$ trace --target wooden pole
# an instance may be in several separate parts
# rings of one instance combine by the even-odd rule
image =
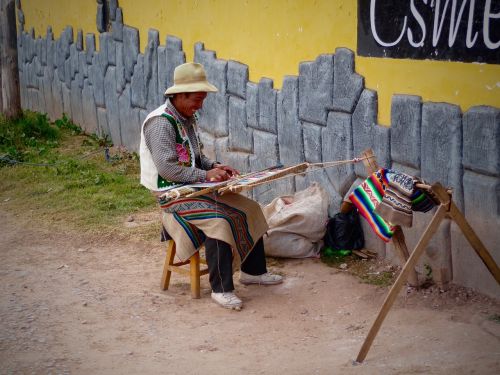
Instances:
[[[448,205],[444,204],[441,204],[419,241],[392,287],[383,304],[364,342],[355,361],[359,363],[363,362],[381,326],[386,316],[393,304],[399,292],[406,280],[411,270],[414,270],[415,265],[431,239],[437,230],[441,222],[446,215],[448,210]]]
[[[3,91],[2,86],[3,88],[2,81],[2,57],[0,53],[0,113],[3,113]],[[2,36],[1,29],[0,27],[0,40],[2,40]]]
[[[405,239],[404,234],[400,226],[396,226],[396,228],[392,238],[393,240],[393,245],[397,253],[403,264],[409,259],[409,252],[406,243]],[[407,281],[410,286],[415,287],[419,286],[417,271],[414,269],[409,272]]]
[[[0,113],[3,113],[3,93],[2,74],[3,58],[1,50],[1,44],[0,46]],[[3,29],[1,25],[0,26],[0,44],[3,43]],[[1,7],[1,3],[0,6]]]
[[[450,218],[454,220],[460,228],[462,232],[472,247],[488,269],[495,279],[499,285],[500,283],[500,270],[498,266],[486,248],[463,215],[455,204],[451,202],[450,210],[449,214]]]
[[[1,27],[0,38],[1,73],[2,79],[2,111],[7,118],[12,119],[18,118],[21,114],[18,61],[17,46],[17,38],[15,8],[15,0],[0,0],[0,29]]]
[[[167,241],[167,251],[164,265],[162,277],[161,282],[161,286],[162,290],[167,290],[169,286],[172,270],[171,272],[170,266],[174,263],[174,259],[176,251],[175,243],[172,239]]]
[[[194,299],[199,299],[201,294],[200,293],[200,255],[199,251],[195,251],[197,252],[190,258],[190,271],[191,293],[191,297]]]

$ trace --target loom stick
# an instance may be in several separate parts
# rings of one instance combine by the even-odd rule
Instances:
[[[237,183],[223,187],[217,191],[221,195],[228,192],[236,193],[245,190],[250,189],[261,184],[272,182],[274,180],[292,173],[300,173],[304,171],[308,167],[308,163],[302,163],[295,166],[285,168],[276,172],[269,176],[265,176],[260,179],[243,184],[236,182]],[[240,180],[241,182],[245,177]],[[258,176],[258,173],[254,174]]]
[[[486,248],[482,242],[458,208],[452,201],[451,204],[449,216],[455,221],[470,244],[499,285],[500,283],[500,270],[498,266],[491,255]]]
[[[446,215],[448,208],[448,204],[441,204],[419,241],[392,287],[383,304],[364,342],[355,361],[359,363],[363,362],[385,318],[393,304],[400,290],[408,277],[409,273],[413,270],[418,260],[438,228],[440,223]]]

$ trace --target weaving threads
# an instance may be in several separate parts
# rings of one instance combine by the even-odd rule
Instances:
[[[279,173],[279,172],[275,175],[264,178],[259,181],[247,184],[242,187],[235,187],[239,182],[238,180],[219,190],[219,192],[224,193],[227,189],[233,192],[240,190],[244,188],[252,188],[260,185],[265,184],[272,182],[276,182],[283,179],[301,175],[304,175],[308,173],[316,172],[317,170],[335,167],[346,164],[354,163],[371,158],[369,157],[362,158],[357,158],[346,160],[328,162],[320,163],[303,163],[296,166],[285,169],[283,174]],[[246,176],[242,176],[245,178]]]
[[[242,190],[249,189],[260,185],[278,181],[283,179],[315,172],[321,169],[336,167],[346,164],[355,163],[371,158],[372,156],[350,159],[346,160],[318,163],[302,163],[294,166],[283,168],[274,167],[266,169],[262,171],[252,172],[235,179],[229,180],[208,188],[196,188],[196,185],[183,186],[176,188],[174,192],[172,189],[164,193],[163,198],[173,200],[183,197],[192,198],[210,193],[223,194],[227,192],[239,192]],[[264,173],[269,171],[269,176]],[[255,178],[257,181],[250,181]],[[258,178],[260,174],[263,178]]]

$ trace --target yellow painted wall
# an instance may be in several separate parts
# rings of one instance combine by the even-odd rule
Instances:
[[[74,34],[75,38],[78,29],[82,29],[84,33],[96,33],[96,41],[98,38],[98,34],[96,26],[96,14],[97,4],[95,0],[65,0],[21,0],[22,9],[25,16],[25,30],[28,31],[34,26],[36,36],[46,37],[47,26],[51,26],[54,34],[54,38],[58,38],[65,27],[69,25],[73,26]]]
[[[123,0],[119,0],[119,6],[123,9],[124,23],[137,28],[141,31],[141,51],[146,44],[148,27],[160,30],[160,42],[164,43],[166,35],[174,35],[182,39],[188,61],[193,61],[193,44],[201,40],[207,49],[216,51],[219,58],[236,60],[248,65],[251,80],[257,82],[263,77],[273,78],[276,88],[280,88],[284,75],[297,75],[299,62],[313,60],[322,53],[334,53],[336,47],[347,47],[356,52],[357,14],[357,0]],[[390,125],[390,102],[393,94],[409,94],[422,96],[424,101],[447,102],[460,105],[463,111],[475,105],[491,105],[500,108],[500,65],[417,60],[356,57],[356,71],[365,77],[366,87],[377,91],[379,99],[379,123]],[[22,4],[26,19],[26,28],[35,27],[36,35],[45,35],[46,27],[51,24],[57,37],[67,24],[72,24],[75,30],[80,27],[86,32],[96,32],[96,0],[23,0]]]

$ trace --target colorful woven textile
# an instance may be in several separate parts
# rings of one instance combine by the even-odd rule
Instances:
[[[416,180],[411,176],[403,173],[388,169],[383,170],[388,183],[385,187],[384,195],[379,205],[375,208],[375,212],[381,216],[387,221],[395,225],[400,225],[408,227],[412,227],[412,220],[413,216],[412,211],[412,203],[411,198],[413,194]]]
[[[427,212],[437,205],[437,203],[424,191],[420,189],[415,189],[415,191],[411,198],[412,210],[413,211],[423,212]]]
[[[383,199],[385,187],[387,186],[388,182],[385,176],[385,170],[381,169],[371,175],[352,192],[349,197],[350,201],[356,206],[361,216],[365,218],[374,232],[383,240],[387,242],[392,238],[395,228],[374,212],[376,208]]]
[[[238,194],[229,194],[221,196],[206,195],[190,198],[182,198],[169,202],[159,201],[163,213],[162,222],[167,231],[176,243],[177,253],[180,259],[187,260],[202,245],[206,237],[214,238],[229,243],[235,252],[235,265],[244,260],[252,249],[255,243],[268,229],[266,220],[258,203]]]
[[[394,233],[396,225],[412,227],[413,211],[419,211],[426,212],[435,206],[435,202],[423,190],[416,188],[416,183],[421,182],[418,178],[403,173],[388,169],[380,169],[369,177],[355,189],[349,197],[351,201],[358,209],[360,213],[368,222],[374,232],[383,240],[388,242]]]

